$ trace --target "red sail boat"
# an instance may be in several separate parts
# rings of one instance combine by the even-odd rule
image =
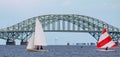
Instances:
[[[96,48],[105,48],[103,49],[97,49],[97,51],[114,51],[116,50],[111,50],[108,48],[117,48],[118,45],[112,40],[112,38],[108,33],[106,28],[104,28],[98,42]]]

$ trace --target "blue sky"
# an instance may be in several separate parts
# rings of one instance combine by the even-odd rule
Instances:
[[[35,16],[51,14],[77,14],[89,16],[99,19],[103,21],[107,22],[107,23],[119,28],[120,28],[120,21],[119,23],[120,19],[120,0],[0,0],[0,28],[2,28],[7,27],[22,21]],[[55,33],[45,33],[47,40],[48,43],[51,44],[55,44],[55,38],[57,38],[57,44],[66,44],[66,42],[71,42],[69,43],[73,44],[77,42],[96,42],[96,40],[91,36],[87,33],[57,33],[53,32]],[[63,35],[61,34],[65,35],[64,37],[60,35]],[[56,36],[53,35],[56,34]],[[3,43],[2,41],[1,43]]]

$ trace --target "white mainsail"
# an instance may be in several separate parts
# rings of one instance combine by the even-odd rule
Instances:
[[[34,49],[34,37],[35,33],[33,31],[32,35],[28,40],[27,49]]]
[[[34,49],[36,45],[45,46],[47,46],[46,40],[44,34],[41,23],[40,23],[38,19],[36,19],[35,24],[35,33],[34,31],[30,39],[28,39],[28,42],[27,49]]]
[[[34,41],[34,45],[39,45],[46,46],[47,45],[46,41],[42,27],[42,24],[38,21],[40,20],[36,19],[36,23],[35,26],[36,24],[35,29],[35,36]]]

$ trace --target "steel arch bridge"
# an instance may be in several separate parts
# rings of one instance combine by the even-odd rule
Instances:
[[[42,24],[43,28],[45,32],[85,32],[90,34],[91,35],[98,41],[99,38],[102,30],[105,26],[106,27],[109,33],[113,39],[114,41],[118,41],[118,40],[120,37],[120,32],[119,28],[115,27],[104,22],[98,19],[91,17],[82,15],[72,14],[52,14],[48,15],[44,15],[30,18],[21,22],[6,28],[2,29],[0,29],[0,38],[3,39],[13,41],[16,39],[22,40],[22,42],[25,42],[31,35],[35,28],[35,19],[39,19],[39,20]]]

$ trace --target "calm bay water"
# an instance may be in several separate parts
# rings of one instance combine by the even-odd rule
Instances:
[[[59,45],[50,45],[46,47],[43,47],[43,48],[48,50],[48,52],[30,52],[26,51],[26,46],[24,45],[0,45],[0,57],[120,57],[120,48],[114,49],[117,51],[115,52],[100,52],[96,51],[96,50],[95,46],[74,46],[76,45],[71,46]]]

